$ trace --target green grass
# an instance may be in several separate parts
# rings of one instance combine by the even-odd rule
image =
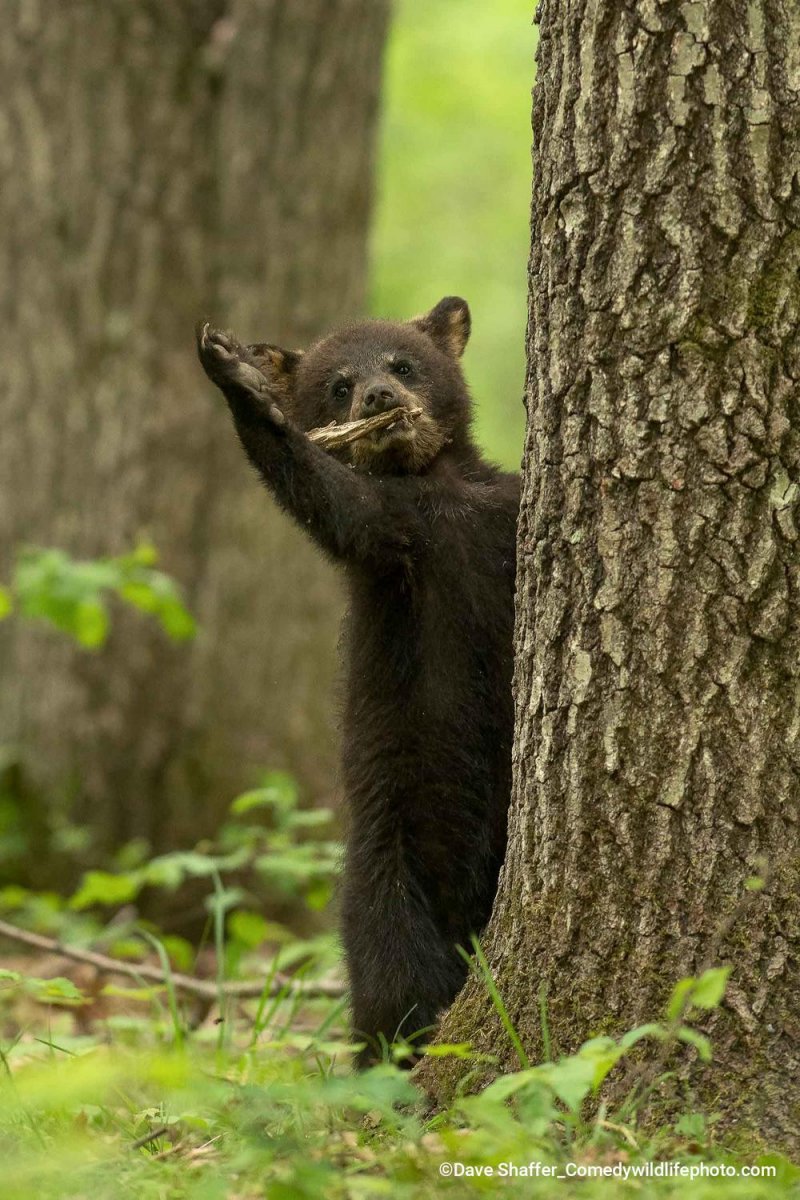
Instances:
[[[649,1137],[604,1115],[584,1122],[580,1116],[581,1099],[596,1069],[605,1070],[609,1046],[602,1038],[571,1059],[502,1077],[481,1095],[460,1099],[450,1111],[430,1116],[410,1077],[388,1062],[359,1077],[348,1073],[348,1046],[335,1030],[342,1008],[331,1001],[308,1002],[288,1020],[297,1002],[287,996],[279,1003],[255,1045],[248,1018],[233,1023],[222,1052],[212,1021],[176,1046],[168,1013],[161,1021],[128,1016],[108,1020],[93,1038],[71,1036],[65,1014],[42,1012],[41,1038],[32,1027],[3,1047],[0,1077],[0,1140],[3,1200],[119,1200],[222,1200],[332,1198],[494,1195],[506,1163],[529,1172],[534,1161],[556,1173],[680,1161],[687,1168],[739,1169],[745,1161],[710,1146],[707,1123],[699,1114],[687,1114],[677,1127]],[[502,1194],[512,1197],[670,1197],[759,1199],[800,1194],[800,1170],[774,1156],[775,1178],[650,1179],[502,1177]],[[461,1177],[442,1175],[442,1164],[460,1164]]]
[[[149,859],[138,843],[121,849],[112,870],[89,869],[70,898],[13,887],[0,888],[0,913],[7,924],[0,969],[0,1200],[230,1200],[439,1196],[506,1195],[512,1197],[743,1197],[800,1196],[800,1169],[773,1155],[774,1178],[737,1177],[736,1171],[760,1160],[722,1148],[714,1114],[686,1109],[671,1127],[645,1132],[638,1124],[643,1105],[686,1054],[713,1073],[713,1047],[692,1022],[723,1001],[728,969],[717,967],[678,982],[665,1013],[620,1038],[592,1037],[572,1056],[542,1062],[516,1029],[481,949],[475,942],[469,967],[484,987],[520,1067],[470,1096],[464,1081],[492,1078],[492,1060],[465,1045],[431,1046],[429,1054],[462,1059],[461,1092],[448,1110],[433,1112],[413,1080],[394,1065],[410,1047],[386,1047],[386,1062],[360,1077],[351,1073],[344,997],[313,998],[301,984],[344,975],[335,938],[329,933],[301,934],[306,920],[328,904],[341,863],[340,846],[329,837],[330,811],[304,809],[293,779],[275,770],[233,803],[216,839]],[[204,895],[205,927],[193,942],[138,919],[134,906],[143,892],[196,905]],[[90,946],[130,969],[97,979],[56,947],[38,945],[36,958],[19,958],[26,930],[57,939],[75,955]],[[727,1178],[582,1177],[587,1170],[662,1169],[662,1163],[733,1171]],[[612,1110],[599,1100],[605,1078],[631,1062]],[[544,987],[530,997],[540,1016],[543,1047],[550,1045]],[[204,996],[186,1001],[186,973],[205,979]],[[296,930],[275,921],[276,904],[296,907]],[[241,978],[255,983],[246,1000],[229,988]],[[160,983],[141,973],[160,964]],[[747,1130],[730,1131],[741,1147]]]
[[[445,1194],[458,1197],[501,1192],[510,1197],[633,1197],[752,1198],[800,1195],[800,1170],[773,1156],[774,1178],[752,1179],[734,1173],[758,1160],[721,1148],[714,1114],[687,1109],[671,1127],[645,1134],[638,1124],[643,1103],[683,1055],[695,1055],[704,1070],[714,1071],[713,1048],[692,1022],[723,1001],[728,970],[713,967],[696,979],[678,980],[665,1014],[617,1039],[591,1036],[575,1055],[541,1063],[515,1028],[481,949],[475,942],[469,968],[483,984],[522,1069],[498,1076],[476,1095],[460,1094],[447,1111],[433,1112],[411,1077],[394,1066],[409,1046],[386,1047],[386,1063],[358,1077],[351,1073],[345,998],[311,997],[298,984],[344,974],[331,934],[303,937],[265,916],[277,895],[315,912],[329,901],[340,863],[339,846],[328,838],[329,811],[303,809],[292,779],[270,771],[260,785],[235,800],[216,840],[147,860],[135,846],[120,854],[114,871],[89,870],[71,898],[11,888],[0,889],[0,914],[13,926],[55,936],[75,951],[91,946],[129,964],[133,979],[117,973],[94,982],[61,955],[21,960],[9,941],[0,960],[0,1196],[4,1200],[257,1200],[398,1196],[414,1200]],[[143,890],[205,898],[206,930],[197,944],[120,915]],[[583,1178],[587,1170],[647,1169],[678,1162],[687,1169],[732,1169],[729,1178]],[[491,1078],[492,1060],[463,1045],[435,1046],[429,1054],[463,1059],[463,1079]],[[609,1072],[627,1069],[622,1097],[611,1110],[597,1100]],[[205,974],[206,998],[186,1001],[184,980],[176,972]],[[540,1009],[543,1046],[549,1043],[546,996],[542,988],[530,1001]],[[249,999],[232,996],[228,985],[241,978],[257,982]],[[141,975],[143,955],[161,969],[162,983],[147,982]]]
[[[525,0],[434,0],[398,0],[388,49],[378,181],[378,203],[373,237],[371,309],[374,313],[403,319],[428,309],[445,294],[460,294],[470,302],[474,333],[464,359],[477,407],[476,428],[480,442],[497,461],[516,469],[520,463],[524,425],[523,393],[525,358],[526,291],[531,183],[531,100],[536,32],[532,25],[533,4]]]

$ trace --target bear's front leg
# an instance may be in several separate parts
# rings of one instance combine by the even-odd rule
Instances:
[[[196,327],[198,356],[207,376],[225,395],[244,451],[277,501],[321,547],[339,561],[378,565],[384,570],[407,561],[414,545],[421,540],[419,515],[415,504],[394,502],[390,488],[340,462],[312,442],[293,419],[293,370],[299,354],[270,346],[245,348],[230,334],[215,329],[205,320]]]
[[[230,403],[240,408],[243,400],[248,400],[256,409],[259,415],[277,428],[285,428],[286,418],[274,400],[274,393],[267,378],[248,358],[246,351],[231,334],[212,328],[207,320],[199,324],[196,331],[198,354],[202,365],[210,380],[223,391]]]

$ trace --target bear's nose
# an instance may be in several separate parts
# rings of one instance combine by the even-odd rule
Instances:
[[[396,405],[395,393],[391,386],[384,382],[368,384],[362,403],[363,411],[368,415],[374,415],[383,412]]]

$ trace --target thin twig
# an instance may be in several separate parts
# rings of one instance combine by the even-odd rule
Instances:
[[[423,410],[419,408],[408,409],[403,407],[396,407],[374,416],[340,424],[333,423],[327,426],[316,428],[308,432],[309,439],[327,450],[342,447],[360,439],[378,430],[387,428],[399,421],[408,426],[419,418]]]
[[[137,1150],[168,1134],[170,1127],[166,1125],[160,1125],[134,1141],[131,1145],[131,1150]]]
[[[166,986],[167,979],[164,971],[150,964],[128,962],[88,950],[66,945],[54,939],[20,928],[0,919],[0,936],[45,952],[63,956],[72,960],[90,965],[104,973],[126,975],[135,979]],[[309,998],[340,998],[344,992],[343,984],[337,982],[313,981],[293,982],[291,978],[277,973],[270,984],[275,993],[289,985],[296,993]],[[171,981],[176,988],[184,992],[213,1002],[218,999],[220,991],[218,983],[171,971]],[[264,990],[264,981],[249,980],[225,983],[223,987],[224,996],[235,999],[259,998]]]

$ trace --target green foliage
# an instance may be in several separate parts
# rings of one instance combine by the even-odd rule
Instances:
[[[676,984],[669,1002],[664,1023],[647,1023],[632,1030],[619,1039],[603,1036],[594,1037],[585,1043],[576,1054],[532,1067],[519,1036],[510,1019],[477,939],[473,939],[474,959],[464,955],[477,977],[482,981],[523,1069],[517,1073],[502,1076],[476,1096],[461,1101],[460,1110],[468,1114],[483,1113],[485,1107],[514,1098],[530,1114],[535,1112],[540,1134],[558,1119],[577,1130],[583,1127],[582,1108],[589,1095],[595,1095],[612,1069],[642,1041],[649,1039],[661,1044],[668,1051],[683,1043],[694,1047],[703,1062],[709,1062],[713,1054],[707,1037],[686,1023],[693,1009],[710,1010],[718,1007],[723,998],[730,968],[710,968],[700,976],[682,979]],[[640,1071],[625,1106],[626,1111],[635,1111],[640,1091],[638,1085],[643,1076]],[[456,1046],[451,1049],[459,1057],[464,1057],[464,1047]],[[668,1056],[662,1048],[661,1059],[664,1063]],[[549,1045],[549,1037],[542,1042]]]
[[[730,971],[729,967],[707,969],[699,978],[693,977],[684,978],[675,986],[667,1008],[667,1016],[670,1021],[678,1020],[690,1011],[692,1007],[707,1009],[716,1008],[722,1000]]]
[[[38,1029],[21,1030],[0,1049],[0,1143],[4,1157],[3,1200],[73,1200],[90,1195],[96,1200],[136,1195],[137,1200],[255,1200],[259,1198],[355,1200],[382,1196],[421,1200],[443,1193],[459,1198],[477,1194],[549,1198],[556,1194],[588,1200],[613,1196],[746,1200],[800,1195],[800,1170],[778,1155],[737,1156],[713,1144],[713,1120],[691,1109],[656,1134],[646,1134],[601,1107],[587,1116],[585,1106],[630,1047],[643,1039],[639,1030],[618,1041],[604,1037],[590,1039],[576,1054],[499,1077],[479,1094],[459,1098],[450,1110],[431,1114],[412,1077],[388,1063],[356,1076],[347,1067],[351,1048],[341,1035],[341,1006],[326,1000],[307,1001],[299,1019],[295,1000],[286,989],[270,1005],[239,1019],[225,1045],[214,1045],[214,1035],[202,1029],[164,1048],[154,1019],[111,1020],[94,1038],[68,1033],[69,1008],[54,1009]],[[693,1170],[736,1171],[746,1164],[775,1168],[773,1178],[574,1178],[569,1170],[644,1170],[672,1159]],[[525,1171],[535,1162],[541,1173],[496,1177],[508,1162]],[[468,1047],[447,1048],[468,1059]]]
[[[147,861],[138,845],[119,856],[126,870],[88,873],[67,910],[80,920],[84,905],[124,906],[144,885],[172,889],[188,879],[205,882],[216,976],[216,1004],[204,1021],[191,1018],[192,1003],[178,990],[173,963],[191,971],[192,947],[151,929],[115,928],[109,952],[149,948],[164,976],[163,985],[105,984],[102,1000],[117,1007],[105,1015],[96,1012],[97,994],[84,997],[74,981],[17,969],[0,971],[0,1146],[4,1161],[2,1200],[114,1199],[128,1194],[142,1200],[359,1199],[386,1195],[422,1200],[444,1191],[458,1198],[495,1190],[501,1164],[545,1166],[559,1177],[558,1194],[591,1200],[624,1191],[632,1196],[677,1196],[669,1179],[568,1178],[569,1167],[644,1167],[671,1158],[698,1169],[709,1162],[731,1169],[745,1163],[713,1144],[714,1115],[690,1110],[654,1136],[636,1126],[637,1105],[626,1100],[612,1112],[597,1099],[604,1083],[626,1058],[633,1062],[633,1095],[640,1077],[652,1086],[689,1044],[707,1060],[705,1037],[689,1023],[693,1015],[717,1007],[724,993],[728,969],[715,968],[676,984],[663,1022],[646,1023],[620,1038],[592,1037],[573,1055],[531,1064],[477,942],[472,960],[524,1068],[498,1077],[477,1094],[459,1096],[448,1111],[431,1113],[413,1078],[393,1065],[407,1047],[386,1047],[386,1062],[361,1076],[350,1073],[345,1001],[301,992],[299,981],[312,981],[333,966],[330,939],[298,940],[248,902],[248,878],[274,850],[283,886],[307,891],[313,880],[333,873],[338,856],[303,811],[292,779],[274,772],[236,802],[219,843]],[[800,1193],[800,1171],[773,1155],[776,1179],[681,1179],[680,1196],[755,1199]],[[553,1177],[523,1174],[503,1178],[503,1193],[513,1197],[552,1197]],[[431,1046],[430,1055],[458,1057],[468,1073],[490,1069],[494,1061],[465,1045]],[[233,1003],[225,985],[244,970],[263,981],[260,998]],[[6,902],[31,903],[23,889],[6,889]],[[104,945],[111,931],[95,926],[91,939]],[[539,994],[544,1029],[547,1021],[544,991]]]
[[[133,902],[146,887],[174,891],[191,879],[208,879],[220,883],[207,905],[212,915],[222,906],[234,944],[243,952],[270,938],[285,941],[281,927],[265,921],[252,907],[265,893],[304,904],[316,912],[328,904],[341,863],[341,843],[322,837],[318,831],[333,820],[328,809],[301,810],[295,781],[283,771],[267,773],[261,786],[236,798],[231,807],[232,819],[222,827],[217,844],[206,843],[187,851],[174,851],[142,862],[135,858],[131,866],[118,871],[88,870],[68,904],[73,911],[81,911],[99,906],[116,907]]]
[[[0,994],[10,994],[18,990],[44,1003],[84,1004],[84,996],[71,980],[61,977],[41,978],[27,974],[23,975],[19,972],[0,968]]]
[[[496,985],[481,946],[477,938],[473,934],[472,943],[474,954],[473,960],[459,947],[461,953],[478,978],[482,980],[509,1039],[515,1050],[520,1063],[523,1068],[528,1068],[530,1064],[520,1038],[512,1023]]]
[[[174,893],[194,882],[193,905],[197,902],[197,884],[207,883],[206,907],[215,943],[220,980],[241,975],[254,955],[268,947],[277,952],[282,971],[300,968],[304,972],[330,968],[336,956],[335,938],[329,931],[300,938],[279,921],[266,919],[260,910],[289,905],[297,916],[305,908],[317,912],[329,902],[341,859],[341,844],[326,837],[324,827],[333,819],[330,810],[302,811],[295,782],[283,772],[269,772],[260,787],[235,800],[231,820],[223,826],[217,841],[147,859],[144,843],[130,843],[119,851],[116,870],[87,870],[70,898],[13,885],[0,889],[0,913],[18,925],[79,945],[91,944],[122,960],[140,960],[151,946],[179,971],[192,972],[196,952],[186,939],[162,932],[134,917],[120,921],[119,911],[135,903],[145,888]],[[174,1027],[175,1011],[169,1013]]]
[[[195,635],[195,623],[181,601],[178,587],[171,578],[154,567],[158,557],[153,547],[143,543],[129,554],[95,560],[75,561],[61,550],[28,548],[19,553],[11,588],[0,590],[0,619],[14,610],[24,617],[46,621],[89,649],[97,649],[106,642],[110,629],[108,598],[113,594],[129,605],[155,617],[170,638],[182,641]]]
[[[97,936],[100,926],[94,915],[70,912],[67,899],[56,893],[48,891],[37,891],[14,884],[0,888],[0,914],[22,927],[50,936],[62,937],[67,936],[69,940],[82,944]]]
[[[373,233],[371,309],[377,314],[404,319],[429,308],[444,295],[461,294],[470,302],[473,315],[473,335],[465,355],[465,369],[476,398],[476,431],[483,446],[504,465],[517,469],[521,458],[524,417],[523,403],[531,167],[530,93],[537,31],[532,26],[532,5],[525,0],[496,0],[492,5],[475,0],[397,0],[387,55],[377,208]]]
[[[331,898],[334,881],[341,868],[341,844],[320,835],[320,830],[331,823],[334,814],[327,808],[301,809],[295,781],[284,772],[272,771],[265,776],[262,786],[237,798],[231,808],[233,820],[224,826],[220,835],[220,845],[231,855],[243,855],[260,881],[284,896],[300,898],[310,908],[316,911],[323,909]],[[263,818],[262,823],[243,823],[240,818],[256,813]]]

